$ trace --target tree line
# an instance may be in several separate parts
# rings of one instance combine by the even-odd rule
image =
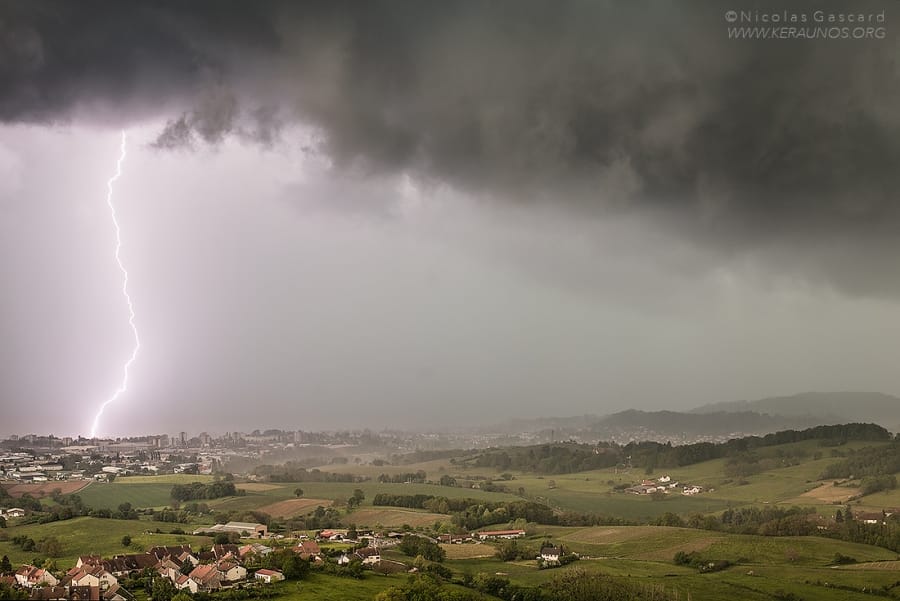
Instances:
[[[237,496],[245,494],[244,489],[236,489],[234,482],[223,480],[217,480],[212,483],[207,484],[200,482],[194,482],[186,484],[177,484],[173,486],[170,495],[173,500],[180,501],[191,501],[213,499],[229,496]]]
[[[609,468],[618,465],[628,465],[650,469],[682,467],[710,460],[731,457],[752,457],[751,452],[756,449],[810,440],[822,440],[824,445],[836,446],[850,440],[881,442],[890,441],[893,437],[887,429],[875,424],[852,423],[848,424],[818,426],[802,430],[787,430],[760,436],[749,436],[718,443],[704,442],[682,445],[649,441],[629,443],[623,446],[612,443],[593,445],[567,442],[520,447],[491,449],[454,461],[479,467],[550,474],[560,474]],[[745,467],[752,471],[755,467],[745,461]]]

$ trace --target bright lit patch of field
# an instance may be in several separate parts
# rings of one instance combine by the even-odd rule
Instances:
[[[171,485],[178,484],[186,484],[196,482],[211,483],[215,478],[210,475],[172,474],[154,476],[126,476],[118,477],[114,482],[118,484],[167,484]]]
[[[321,499],[316,499],[300,498],[281,501],[260,507],[258,510],[277,518],[291,517],[308,514],[320,506],[326,507],[332,505],[332,501]]]
[[[447,559],[450,560],[476,559],[493,557],[495,554],[495,548],[489,545],[481,544],[440,544],[441,548],[445,550]]]
[[[253,482],[248,482],[246,483],[237,483],[236,487],[247,491],[258,492],[276,490],[285,488],[284,485]]]
[[[77,481],[68,481],[37,483],[23,483],[3,486],[11,496],[17,498],[27,493],[36,498],[40,498],[51,495],[53,491],[58,489],[63,494],[69,494],[77,492],[90,484],[90,481],[79,480]]]
[[[442,522],[449,521],[450,516],[444,514],[414,511],[401,509],[375,507],[377,508],[365,508],[356,510],[347,517],[346,521],[351,521],[359,527],[373,527],[377,524],[387,527],[400,527],[404,525],[415,527],[432,525],[436,522]]]
[[[835,566],[834,569],[861,570],[894,571],[900,571],[900,560],[896,560],[892,561],[887,561],[867,562],[847,565]]]
[[[829,482],[804,493],[795,500],[799,503],[817,501],[828,504],[835,503],[844,503],[851,497],[860,494],[860,488],[841,486],[835,486],[833,482]]]
[[[587,553],[593,556],[622,557],[636,557],[652,553],[663,553],[667,555],[663,559],[670,560],[676,551],[685,545],[697,544],[707,548],[723,536],[705,531],[692,529],[652,526],[624,526],[622,527],[603,527],[583,528],[568,532],[557,532],[556,538],[564,543],[568,543],[576,551]],[[647,559],[658,559],[658,556]]]

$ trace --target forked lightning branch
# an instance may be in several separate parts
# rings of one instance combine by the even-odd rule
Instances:
[[[107,406],[116,401],[127,389],[128,384],[129,368],[136,359],[140,346],[139,334],[135,322],[135,314],[132,300],[128,291],[128,272],[123,263],[120,254],[122,244],[121,239],[121,232],[116,213],[113,197],[114,183],[122,176],[122,166],[126,157],[126,149],[127,135],[124,130],[121,134],[120,154],[116,166],[115,174],[107,182],[107,202],[115,232],[115,238],[116,242],[114,256],[122,275],[122,294],[127,304],[129,315],[129,322],[134,338],[134,345],[130,356],[123,365],[122,378],[121,382],[111,396],[102,403],[93,420],[90,435],[93,439],[97,434],[101,418]]]

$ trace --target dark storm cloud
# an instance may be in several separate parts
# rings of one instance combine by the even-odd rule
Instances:
[[[758,3],[722,3],[510,2],[233,2],[77,3],[5,2],[0,9],[0,117],[5,121],[57,121],[79,114],[120,123],[133,117],[166,115],[170,122],[156,142],[166,148],[218,142],[232,134],[272,145],[284,119],[299,119],[322,130],[323,150],[337,164],[378,172],[407,171],[447,182],[476,194],[521,202],[543,201],[570,211],[643,211],[720,252],[753,252],[775,264],[859,293],[898,293],[895,235],[900,222],[896,193],[900,181],[900,72],[897,64],[900,15],[896,3],[853,3],[853,13],[885,13],[885,39],[809,41],[789,40],[729,41],[724,10],[771,11]],[[792,3],[790,13],[848,12],[847,4]]]

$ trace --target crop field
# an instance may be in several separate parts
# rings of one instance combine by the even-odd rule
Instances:
[[[259,510],[277,518],[293,517],[306,514],[314,510],[319,506],[329,506],[333,503],[328,500],[318,499],[301,498],[297,499],[289,499],[280,501],[260,507]]]
[[[170,486],[177,484],[186,484],[195,482],[212,483],[215,476],[207,475],[177,474],[166,474],[155,476],[123,476],[116,479],[113,483],[120,484],[166,484]]]
[[[7,485],[2,486],[14,498],[20,497],[25,494],[29,494],[35,498],[41,498],[49,496],[54,490],[58,490],[63,494],[69,494],[74,493],[82,489],[90,483],[90,481],[82,480],[68,481],[37,483],[26,483]]]
[[[390,528],[399,528],[406,524],[412,527],[430,526],[438,522],[448,522],[451,516],[443,514],[395,508],[377,508],[364,508],[353,511],[347,518],[359,527],[372,528],[377,524]]]

